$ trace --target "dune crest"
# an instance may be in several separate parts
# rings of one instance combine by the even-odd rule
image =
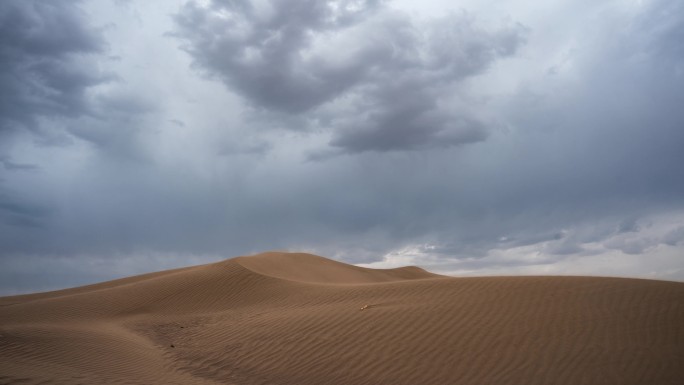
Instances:
[[[352,266],[309,254],[272,252],[205,265],[154,273],[60,291],[0,298],[0,384],[78,383],[177,384],[561,384],[681,384],[684,374],[684,283],[631,279],[584,277],[501,277],[455,278],[436,275],[415,267],[381,270]]]
[[[426,271],[416,266],[410,266],[392,269],[370,269],[342,263],[336,261],[311,254],[300,253],[267,252],[251,256],[234,258],[233,261],[250,270],[263,275],[298,282],[329,284],[344,284],[377,283],[419,279],[436,278],[441,276]]]

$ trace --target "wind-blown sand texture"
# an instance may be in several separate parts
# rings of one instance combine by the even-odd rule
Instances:
[[[593,384],[684,384],[684,283],[631,279],[584,277],[510,277],[446,278],[414,267],[386,270],[373,270],[339,263],[309,254],[268,253],[211,264],[144,275],[56,292],[0,298],[0,384],[469,384]]]

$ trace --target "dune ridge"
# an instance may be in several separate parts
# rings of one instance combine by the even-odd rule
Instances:
[[[330,284],[344,284],[377,283],[443,277],[436,274],[430,273],[416,266],[410,266],[392,269],[370,269],[342,263],[307,253],[286,253],[268,252],[253,256],[236,258],[232,260],[253,272],[266,276],[299,282]]]
[[[77,383],[166,384],[680,384],[684,382],[684,283],[620,278],[573,277],[495,277],[461,278],[439,276],[416,267],[382,270],[356,267],[309,254],[271,252],[204,265],[142,275],[61,291],[0,298],[0,384]]]

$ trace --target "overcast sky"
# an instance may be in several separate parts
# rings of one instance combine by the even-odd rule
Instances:
[[[461,0],[253,0],[156,1],[96,0],[72,1],[4,0],[0,2],[0,294],[48,290],[275,249],[312,252],[349,263],[385,268],[414,263],[436,272],[457,275],[580,274],[684,280],[684,2],[677,0]]]

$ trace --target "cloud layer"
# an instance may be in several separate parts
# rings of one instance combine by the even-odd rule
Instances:
[[[331,132],[330,145],[345,153],[440,148],[484,140],[487,130],[476,114],[465,108],[455,110],[448,100],[459,96],[459,84],[468,78],[484,72],[494,61],[513,55],[524,41],[525,29],[517,24],[506,25],[490,31],[479,26],[473,16],[464,12],[451,14],[440,19],[420,22],[403,13],[388,9],[377,1],[267,1],[248,4],[216,1],[205,5],[190,1],[176,16],[178,35],[185,42],[184,49],[191,54],[197,66],[222,80],[231,89],[247,99],[257,108],[288,114],[303,115],[312,126]],[[314,128],[297,125],[283,128],[297,130]]]
[[[426,15],[392,2],[351,0],[115,2],[100,0],[56,3],[10,0],[0,3],[0,86],[0,293],[55,288],[270,249],[307,250],[349,262],[383,266],[411,263],[454,274],[592,274],[684,279],[680,255],[684,247],[684,111],[680,107],[684,94],[684,6],[675,0],[530,5],[523,1],[464,4],[465,9],[451,9],[434,0],[418,6]]]
[[[100,32],[87,25],[85,16],[76,4],[54,4],[37,1],[8,1],[0,4],[0,85],[3,91],[3,102],[0,106],[0,129],[5,130],[20,128],[37,129],[39,118],[74,117],[87,112],[89,101],[86,95],[88,88],[103,81],[103,77],[88,66],[85,56],[103,52],[105,42]]]

